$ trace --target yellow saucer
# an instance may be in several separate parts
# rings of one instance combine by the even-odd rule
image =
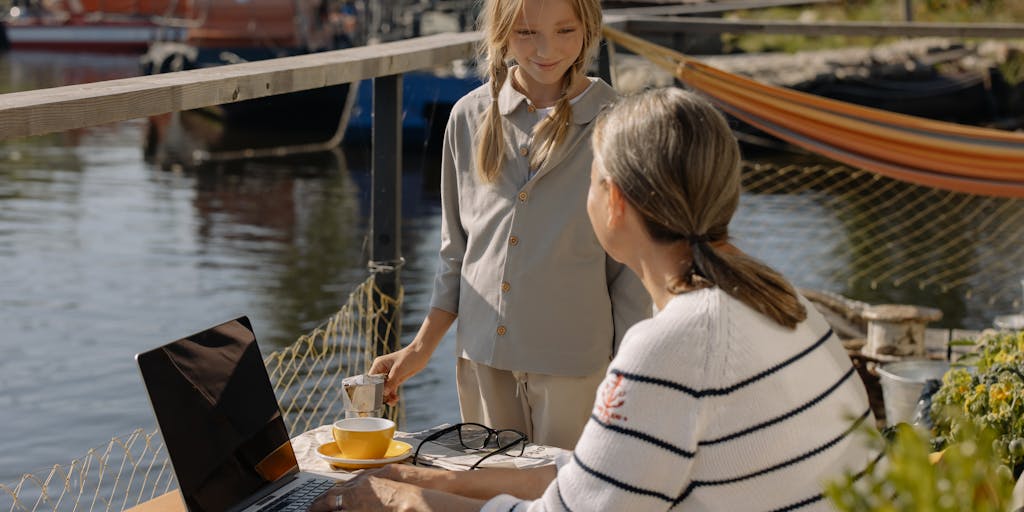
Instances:
[[[340,451],[336,443],[331,442],[320,445],[317,449],[317,455],[329,463],[333,468],[346,469],[364,469],[382,466],[389,463],[398,462],[407,458],[411,455],[412,449],[411,445],[402,441],[392,440],[384,457],[377,459],[357,459],[347,458]]]

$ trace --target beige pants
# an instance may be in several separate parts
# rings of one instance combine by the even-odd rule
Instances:
[[[531,442],[572,450],[592,412],[596,391],[605,376],[606,368],[585,377],[569,377],[502,370],[458,357],[456,371],[462,421],[480,423],[496,429],[515,429],[527,434]]]

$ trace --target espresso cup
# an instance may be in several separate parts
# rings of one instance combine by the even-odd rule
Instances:
[[[350,459],[379,459],[384,457],[392,441],[396,427],[394,422],[386,418],[366,417],[340,419],[332,425],[332,434],[342,457]]]

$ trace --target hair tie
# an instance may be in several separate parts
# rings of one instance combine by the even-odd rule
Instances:
[[[686,239],[692,247],[693,246],[700,244],[708,243],[712,239],[706,234],[702,235],[690,235],[686,236]]]

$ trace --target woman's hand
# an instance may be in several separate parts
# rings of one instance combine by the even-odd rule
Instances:
[[[314,502],[308,512],[334,512],[339,510],[352,511],[391,511],[424,510],[421,492],[414,486],[386,479],[360,476],[352,480],[337,484]]]
[[[430,468],[415,466],[408,464],[388,464],[379,468],[364,471],[362,475],[377,477],[415,485],[419,487],[427,488],[449,492],[453,492],[449,484],[458,475],[454,472],[436,468]]]
[[[510,494],[526,499],[539,499],[558,473],[554,464],[531,469],[489,468],[472,471],[452,471],[414,466],[407,464],[390,464],[380,468],[364,471],[359,477],[384,478],[414,485],[420,488],[463,496],[480,500],[488,500],[500,494]]]
[[[484,502],[429,489],[424,489],[411,484],[379,477],[364,473],[352,480],[337,484],[314,502],[310,508],[310,512],[363,511],[380,512],[393,511],[397,512],[414,511],[478,511]]]

